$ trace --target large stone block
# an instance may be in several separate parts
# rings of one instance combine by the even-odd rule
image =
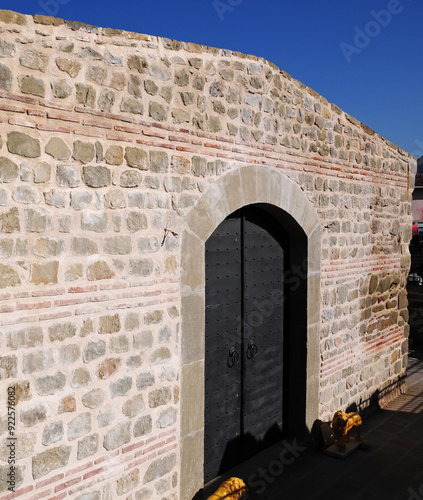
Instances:
[[[65,244],[64,240],[56,238],[45,237],[36,239],[33,245],[33,253],[38,256],[45,257],[53,256],[57,256],[63,253],[65,249]]]
[[[159,330],[159,342],[170,342],[172,337],[172,329],[168,326],[166,325]]]
[[[41,156],[41,151],[40,144],[39,140],[28,135],[24,133],[15,131],[8,133],[7,146],[10,153],[30,158],[35,158]]]
[[[54,360],[53,355],[51,349],[46,350],[42,350],[33,352],[29,354],[23,356],[22,370],[24,374],[32,374],[32,373],[45,370],[49,368],[54,364]]]
[[[136,98],[138,98],[142,96],[141,85],[141,78],[137,75],[135,75],[131,74],[130,76],[129,74],[128,91],[129,93]]]
[[[109,167],[99,166],[84,166],[82,178],[85,184],[88,186],[96,188],[104,187],[110,185],[111,181],[111,173]]]
[[[63,398],[59,401],[58,410],[58,414],[75,412],[76,410],[76,400],[74,396],[72,395],[68,395]]]
[[[46,71],[49,59],[47,54],[43,52],[30,49],[25,51],[19,59],[21,65],[27,68],[44,72]]]
[[[44,446],[48,446],[54,443],[58,442],[63,438],[64,434],[64,427],[62,421],[57,421],[59,422],[54,422],[46,426],[43,431],[41,441]]]
[[[72,374],[71,385],[72,387],[79,388],[88,386],[92,384],[93,383],[93,379],[91,375],[90,371],[85,368],[81,367],[74,370]]]
[[[166,69],[166,68],[155,63],[154,63],[149,66],[149,70],[148,71],[149,75],[160,80],[165,81],[169,80],[172,78],[172,74],[170,70]]]
[[[85,142],[77,140],[73,144],[73,148],[72,157],[76,160],[81,162],[85,164],[93,160],[95,153],[95,146],[91,143]]]
[[[159,310],[157,310],[146,313],[144,317],[144,323],[148,325],[151,324],[158,324],[162,322],[163,318],[163,311]]]
[[[127,226],[129,231],[133,233],[141,230],[146,229],[148,224],[146,215],[143,212],[139,211],[130,211],[127,215]]]
[[[7,206],[8,204],[9,195],[8,190],[4,188],[0,188],[0,206]]]
[[[77,190],[71,192],[71,206],[72,208],[77,210],[81,210],[89,206],[91,203],[93,199],[93,193],[89,191]]]
[[[119,370],[121,363],[121,358],[108,358],[99,364],[98,368],[97,373],[98,378],[102,380],[107,379]]]
[[[5,233],[11,233],[20,231],[20,227],[19,210],[16,206],[4,212],[0,213],[0,232]]]
[[[132,378],[127,376],[126,376],[110,384],[110,389],[111,397],[113,398],[117,397],[126,396],[129,392],[132,386]]]
[[[162,406],[168,404],[171,400],[171,395],[172,393],[170,387],[162,387],[164,388],[157,389],[150,392],[148,396],[149,408],[157,408],[158,406]]]
[[[121,174],[120,181],[120,186],[126,188],[131,188],[138,187],[142,182],[142,176],[140,172],[132,170],[126,170]]]
[[[143,396],[142,394],[138,394],[132,398],[128,400],[123,404],[122,411],[123,414],[128,417],[131,418],[135,416],[144,411],[145,407]]]
[[[181,410],[185,416],[182,422],[181,432],[183,437],[190,434],[204,428],[204,415],[202,411],[198,411],[199,408],[203,408],[204,402],[204,361],[202,360],[193,363],[187,364],[182,368],[181,379]]]
[[[88,67],[88,70],[86,76],[87,80],[92,81],[100,85],[103,85],[107,79],[107,70],[104,68],[100,66],[93,65]]]
[[[51,83],[52,92],[55,98],[64,99],[68,97],[72,94],[74,87],[68,84],[68,82],[64,79],[61,79],[57,80],[53,80]]]
[[[63,140],[56,137],[52,137],[48,142],[45,148],[45,152],[54,158],[60,160],[69,160],[71,156],[71,152],[69,148]]]
[[[128,493],[138,486],[140,479],[140,474],[139,469],[135,469],[130,472],[121,476],[117,481],[116,491],[117,495],[123,495]]]
[[[141,74],[142,73],[144,73],[144,69],[147,67],[147,63],[145,58],[141,56],[133,54],[128,55],[127,63],[128,67],[130,70],[134,70]]]
[[[22,433],[15,433],[14,437],[16,441],[17,446],[15,448],[16,453],[15,456],[16,460],[19,461],[27,457],[29,457],[33,454],[37,439],[37,432],[29,432],[27,430]],[[0,460],[8,461],[11,454],[8,445],[11,441],[7,438],[2,441],[0,448]]]
[[[49,192],[43,192],[44,200],[47,205],[53,206],[57,208],[64,208],[68,205],[67,193],[64,191],[60,191],[52,188]],[[22,201],[22,203],[28,203],[28,201]]]
[[[185,110],[181,109],[173,109],[171,113],[175,124],[188,123],[189,123],[191,118],[190,113]]]
[[[19,85],[20,83],[20,88],[22,93],[29,94],[42,97],[45,97],[45,85],[43,80],[32,75],[28,75],[20,78]]]
[[[130,259],[130,273],[136,276],[140,276],[144,277],[148,276],[153,273],[154,267],[154,263],[152,259]]]
[[[112,108],[115,101],[115,93],[108,89],[103,89],[99,97],[98,102],[98,106],[101,110],[106,112],[110,112]]]
[[[8,334],[8,347],[12,349],[29,348],[38,346],[43,344],[43,332],[41,327],[35,326],[31,326],[33,327],[28,327],[12,332]]]
[[[176,422],[177,414],[177,412],[175,408],[169,408],[160,413],[159,418],[158,417],[156,424],[158,428],[163,428],[168,427],[172,425]]]
[[[112,315],[114,316],[109,315],[100,317],[99,328],[99,333],[103,333],[108,334],[119,332],[121,328],[120,318],[119,314]]]
[[[56,177],[58,186],[77,187],[80,183],[80,174],[76,168],[70,165],[57,165]]]
[[[51,395],[61,391],[64,389],[66,382],[66,377],[64,373],[60,372],[57,372],[53,375],[49,375],[36,379],[35,384],[35,389],[38,394],[42,396]]]
[[[160,247],[160,242],[158,238],[156,237],[150,237],[146,236],[148,237],[142,237],[137,240],[138,250],[139,248],[140,253],[154,253],[158,251]]]
[[[87,412],[79,415],[69,422],[68,426],[67,435],[69,442],[91,432],[91,412]]]
[[[81,221],[81,228],[84,230],[91,231],[99,233],[107,231],[108,225],[108,213],[84,212],[83,211]]]
[[[115,237],[111,237],[103,238],[103,249],[106,254],[117,255],[126,255],[132,252],[132,240],[130,236],[117,236]]]
[[[16,47],[14,44],[10,43],[5,40],[0,40],[0,57],[12,57],[15,55],[16,51]]]
[[[398,309],[402,309],[408,306],[407,290],[401,290],[398,295]]]
[[[114,421],[117,415],[117,411],[115,407],[110,405],[107,406],[100,410],[97,418],[98,424],[100,428],[108,426]]]
[[[18,381],[14,382],[16,399],[18,403],[22,401],[26,401],[32,399],[32,394],[31,389],[30,382],[26,380],[22,381]]]
[[[46,420],[50,416],[51,412],[49,406],[44,402],[36,402],[25,408],[20,410],[20,419],[23,424],[27,427],[31,427],[38,423]]]
[[[150,358],[150,365],[154,365],[161,364],[165,363],[166,361],[168,362],[171,357],[171,353],[169,349],[163,346],[156,349],[151,353]]]
[[[0,88],[6,90],[10,90],[13,80],[13,74],[10,68],[4,64],[0,64]]]
[[[33,456],[32,461],[32,475],[35,480],[49,473],[54,470],[58,469],[67,465],[71,451],[71,447],[66,445],[62,445],[51,449]]]
[[[75,84],[76,92],[76,96],[78,103],[82,104],[89,107],[94,108],[95,106],[96,95],[96,91],[94,87],[80,83]]]
[[[77,460],[81,460],[93,455],[98,451],[99,443],[99,434],[95,433],[85,437],[80,441],[78,442],[77,455]]]
[[[161,104],[156,102],[150,102],[149,107],[149,116],[155,120],[159,121],[161,122],[166,120],[167,118],[167,111],[165,107]]]
[[[152,419],[150,415],[147,415],[140,418],[135,422],[133,431],[134,435],[134,437],[138,437],[143,436],[151,432],[152,430]]]
[[[9,159],[5,157],[0,157],[0,183],[7,183],[12,182],[18,178],[19,174],[19,170],[18,165]]]
[[[79,237],[75,237],[72,239],[71,248],[73,255],[84,256],[93,255],[98,253],[98,247],[96,242],[89,238]]]
[[[115,273],[111,270],[106,262],[102,261],[98,261],[91,265],[87,269],[87,279],[90,281],[94,281],[106,279],[109,279],[113,277]]]
[[[151,463],[148,468],[145,474],[144,479],[144,484],[148,483],[161,477],[167,474],[172,471],[176,464],[176,455],[173,453],[165,457],[160,458]]]
[[[121,447],[126,444],[130,442],[131,438],[131,433],[130,431],[131,423],[126,421],[120,423],[111,429],[104,437],[103,446],[107,451],[111,451]]]
[[[109,349],[111,353],[122,353],[129,352],[129,339],[127,335],[125,334],[121,334],[123,335],[114,336],[110,339],[109,344]]]
[[[105,355],[106,351],[106,342],[102,340],[92,340],[88,342],[88,343],[83,353],[83,359],[85,363],[88,363]]]
[[[145,373],[141,373],[138,375],[136,383],[137,389],[141,391],[149,387],[154,385],[155,381],[155,378],[153,373],[149,372],[143,372]]]
[[[166,173],[169,168],[169,158],[167,153],[163,151],[151,151],[150,154],[150,170],[155,173]]]
[[[109,147],[108,147],[104,156],[104,159],[108,165],[121,165],[123,162],[123,149],[121,146],[113,145]]]
[[[132,97],[127,96],[123,96],[121,104],[120,107],[120,111],[125,112],[136,114],[140,114],[142,115],[144,111],[144,108],[142,102]]]
[[[114,189],[107,192],[104,197],[104,200],[106,208],[117,209],[126,207],[126,199],[124,194],[121,190],[117,189]],[[136,173],[138,172],[133,172]]]
[[[9,485],[8,481],[10,478],[9,473],[10,475],[10,465],[2,466],[0,464],[0,493],[7,491]],[[25,470],[26,466],[21,466],[15,465],[15,487],[17,491],[23,483]],[[1,11],[0,14],[3,12],[5,11]]]
[[[152,347],[153,343],[153,336],[151,330],[146,330],[148,331],[143,331],[135,333],[134,336],[134,349],[143,351],[148,349]]]
[[[72,364],[77,361],[80,357],[81,351],[80,353],[80,348],[78,344],[69,344],[60,346],[59,353],[59,363],[64,365],[68,364]]]
[[[77,61],[72,60],[63,58],[57,58],[56,60],[56,64],[59,69],[60,70],[67,73],[67,74],[73,78],[75,78],[79,73],[82,67],[81,63]]]
[[[43,208],[26,208],[25,211],[25,217],[26,227],[29,232],[35,232],[39,233],[47,231],[53,229],[53,220],[52,216],[48,211]]]
[[[128,201],[130,207],[136,207],[142,209],[149,208],[149,209],[157,207],[157,196],[155,193],[147,192],[131,191],[128,195]],[[151,188],[156,189],[159,187],[159,183],[157,186],[147,186]],[[148,184],[148,182],[145,183]]]
[[[137,312],[130,312],[126,314],[125,319],[125,329],[128,331],[132,331],[138,328],[139,326],[139,316]]]
[[[88,408],[93,409],[100,407],[105,401],[107,397],[106,392],[102,389],[98,388],[92,390],[84,395],[82,398],[82,402],[84,406]]]
[[[17,286],[21,284],[21,281],[18,274],[15,270],[8,266],[0,264],[0,289],[5,288]]]
[[[13,194],[12,196],[15,202],[25,204],[36,204],[40,202],[40,196],[37,190],[27,185],[18,186],[13,190]]]
[[[51,342],[60,341],[76,336],[76,325],[70,322],[66,323],[61,323],[53,325],[48,328],[48,332],[49,338]]]

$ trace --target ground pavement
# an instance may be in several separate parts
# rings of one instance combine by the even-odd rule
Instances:
[[[206,497],[212,493],[226,477],[233,475],[240,477],[250,486],[248,494],[242,499],[261,500],[408,500],[423,500],[423,349],[410,351],[407,375],[407,391],[379,411],[368,416],[363,423],[363,438],[370,448],[366,451],[359,449],[342,461],[325,455],[312,446],[304,447],[299,444],[286,441],[268,450],[236,469],[231,471],[206,489]]]

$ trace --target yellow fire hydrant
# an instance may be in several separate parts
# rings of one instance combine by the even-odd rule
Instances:
[[[223,482],[220,486],[215,493],[209,496],[207,500],[223,500],[221,499],[230,500],[236,500],[240,499],[247,490],[246,486],[243,480],[235,477],[233,477]]]

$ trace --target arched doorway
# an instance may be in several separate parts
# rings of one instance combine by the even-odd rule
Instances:
[[[290,222],[291,235],[280,223],[289,216],[262,203],[242,208],[231,214],[219,225],[205,243],[205,383],[204,442],[204,482],[206,483],[289,434],[298,436],[305,429],[306,329],[307,242],[303,231]],[[288,421],[295,414],[295,422]]]
[[[288,279],[293,283],[297,282],[296,268],[305,273],[305,279],[301,280],[305,288],[291,287],[288,320],[288,330],[298,334],[290,335],[286,349],[290,357],[301,351],[304,365],[288,377],[286,413],[286,431],[289,436],[304,431],[304,423],[310,429],[318,414],[319,376],[320,360],[319,356],[321,235],[320,221],[305,193],[291,180],[279,171],[267,167],[252,166],[234,169],[218,178],[201,197],[185,218],[186,224],[181,236],[181,390],[180,407],[181,453],[180,500],[191,500],[201,489],[204,483],[205,347],[205,246],[208,239],[219,225],[231,214],[248,205],[254,205],[273,217],[289,236],[289,253],[297,267],[292,267]],[[297,419],[295,413],[300,408],[306,419]],[[296,384],[303,384],[304,392],[295,390]]]

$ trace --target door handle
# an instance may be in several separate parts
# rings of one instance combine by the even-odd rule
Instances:
[[[258,349],[253,340],[250,340],[248,344],[247,350],[246,354],[248,359],[252,359],[253,358],[257,355],[258,351]]]
[[[236,347],[232,346],[229,351],[229,354],[227,360],[228,367],[231,368],[239,363],[239,355],[235,349],[235,348]]]

